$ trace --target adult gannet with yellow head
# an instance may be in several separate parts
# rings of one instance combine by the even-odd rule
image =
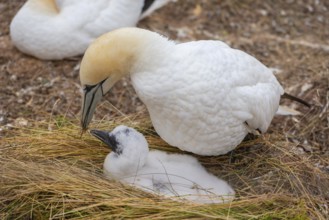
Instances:
[[[10,26],[10,32],[11,38],[15,46],[21,51],[41,59],[51,60],[56,60],[78,55],[83,54],[90,43],[99,36],[109,31],[122,27],[135,26],[140,19],[151,14],[155,10],[170,2],[170,0],[99,0],[95,1],[87,0],[28,0],[18,12],[13,19]]]
[[[113,31],[102,36],[89,46],[82,60],[80,72],[80,78],[84,91],[81,123],[84,130],[86,129],[91,120],[97,104],[116,82],[126,75],[130,75],[132,82],[137,94],[147,108],[156,131],[166,142],[183,150],[202,155],[218,155],[227,153],[236,147],[244,138],[250,129],[266,132],[279,106],[280,96],[285,92],[270,69],[253,57],[242,51],[231,48],[223,42],[209,40],[184,43],[175,43],[154,32],[137,28],[124,28]]]

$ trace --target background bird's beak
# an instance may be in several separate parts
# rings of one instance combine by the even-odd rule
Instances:
[[[106,131],[98,130],[90,130],[90,133],[95,137],[102,141],[105,144],[111,149],[115,152],[117,152],[118,148],[118,142],[115,137],[115,136],[110,133]]]
[[[97,105],[100,101],[103,95],[102,82],[100,83],[92,86],[88,86],[84,89],[83,102],[82,106],[81,125],[82,129],[84,132],[87,128],[92,118]]]

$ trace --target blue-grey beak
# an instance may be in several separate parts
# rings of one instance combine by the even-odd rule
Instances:
[[[97,105],[100,101],[104,94],[103,93],[102,85],[104,81],[100,83],[95,85],[89,86],[91,85],[86,85],[84,89],[83,100],[82,106],[81,125],[83,131],[85,131],[87,128],[92,119],[95,110]]]

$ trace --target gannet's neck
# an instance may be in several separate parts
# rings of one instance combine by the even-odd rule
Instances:
[[[158,34],[146,30],[135,28],[123,28],[107,33],[99,38],[89,46],[82,60],[80,67],[80,79],[84,94],[82,100],[82,111],[81,124],[84,131],[90,122],[96,105],[101,99],[113,86],[116,82],[120,80],[123,76],[131,74],[139,74],[145,75],[149,73],[154,73],[155,69],[164,66],[169,58],[169,53],[173,53],[174,43],[169,41],[165,38]]]
[[[39,13],[52,14],[58,14],[59,12],[59,8],[57,7],[56,0],[28,0],[26,4],[26,6],[30,8],[32,10],[38,11]]]
[[[168,50],[167,46],[174,45],[170,42],[166,38],[156,33],[146,30],[135,28],[121,28],[103,35],[90,45],[85,54],[81,63],[80,74],[80,80],[83,85],[94,85],[108,78],[111,78],[111,83],[113,84],[124,76],[133,72],[135,69],[146,68],[152,63],[150,61],[155,62],[155,60],[161,60],[161,55],[165,55]],[[150,62],[144,64],[145,59]]]

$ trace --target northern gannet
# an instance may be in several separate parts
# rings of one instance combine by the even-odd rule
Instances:
[[[81,126],[84,131],[90,122],[97,104],[118,80],[127,75],[131,76],[132,84],[138,96],[146,106],[150,115],[154,128],[161,138],[171,145],[190,152],[201,155],[217,155],[224,154],[234,149],[250,131],[266,132],[279,106],[280,98],[284,91],[271,70],[256,59],[243,51],[232,48],[220,41],[205,40],[182,43],[175,43],[154,32],[137,28],[123,28],[108,33],[102,36],[89,46],[82,60],[80,71],[80,80],[84,91],[82,109]]]
[[[120,125],[111,132],[96,130],[91,130],[91,134],[99,139],[112,149],[112,152],[107,155],[103,166],[105,175],[109,178],[119,180],[120,182],[129,184],[139,188],[145,191],[154,193],[176,199],[182,199],[191,201],[197,203],[218,203],[229,202],[234,199],[235,192],[226,182],[207,172],[205,168],[194,157],[180,154],[168,154],[162,151],[155,150],[149,151],[148,144],[144,136],[133,128]]]
[[[122,27],[135,26],[139,19],[148,15],[155,10],[169,2],[171,0],[99,0],[95,1],[87,0],[28,0],[14,17],[10,26],[10,35],[13,43],[19,50],[25,53],[36,57],[40,59],[52,60],[56,60],[83,54],[87,47],[94,39],[107,32]]]

